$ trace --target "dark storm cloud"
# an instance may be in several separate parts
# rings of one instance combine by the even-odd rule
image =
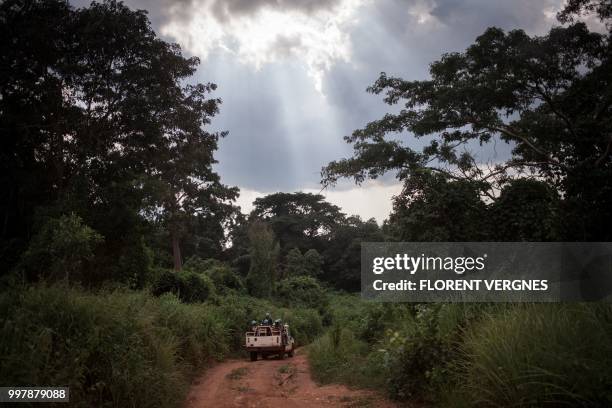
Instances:
[[[262,9],[268,8],[278,10],[292,10],[304,12],[309,14],[322,9],[327,10],[333,9],[339,2],[338,0],[214,0],[211,8],[215,14],[217,18],[223,21],[236,16],[253,14]]]
[[[254,14],[262,9],[268,8],[278,10],[293,10],[310,14],[319,10],[331,10],[338,5],[339,0],[123,0],[126,4],[135,9],[144,9],[149,11],[149,15],[154,25],[159,27],[171,20],[188,21],[193,14],[194,9],[203,8],[208,8],[218,20],[222,22],[237,16]],[[83,0],[75,0],[70,3],[80,6],[88,5],[91,1]]]
[[[154,29],[158,32],[161,27],[171,21],[179,20],[184,21],[189,20],[194,7],[199,7],[198,3],[204,3],[198,0],[124,0],[123,2],[131,8],[134,9],[147,10],[149,18]],[[69,0],[70,3],[78,7],[88,6],[93,0]]]
[[[436,2],[431,14],[436,17],[442,22],[449,25],[468,27],[474,23],[477,27],[490,26],[495,26],[508,29],[515,28],[521,28],[533,32],[538,32],[549,27],[549,21],[545,17],[546,12],[557,8],[561,2],[557,0],[540,0],[536,1],[530,0],[497,1],[475,0],[445,0]]]

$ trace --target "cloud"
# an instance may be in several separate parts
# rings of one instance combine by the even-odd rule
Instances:
[[[193,2],[184,4],[190,11],[179,16],[178,12],[161,25],[161,34],[175,39],[188,51],[205,59],[215,50],[220,49],[235,56],[241,63],[248,64],[259,70],[263,65],[290,59],[301,61],[316,90],[322,92],[323,75],[338,61],[350,61],[351,43],[347,31],[350,26],[355,23],[355,13],[361,2],[360,0],[337,0],[333,1],[311,0],[307,1],[267,0],[248,1],[244,0],[220,1],[205,0]],[[170,14],[174,11],[180,7],[170,7]]]
[[[340,0],[217,0],[212,2],[211,8],[215,13],[216,17],[222,21],[228,20],[237,16],[252,15],[264,8],[273,9],[297,11],[308,14],[312,14],[322,10],[332,11],[338,4]]]

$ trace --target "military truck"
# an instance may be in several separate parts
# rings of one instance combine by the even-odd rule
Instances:
[[[249,353],[251,361],[257,361],[259,354],[264,359],[271,355],[275,355],[280,359],[284,359],[286,355],[293,358],[294,352],[294,340],[290,334],[288,324],[282,325],[256,325],[250,331],[246,332],[245,341],[245,350]]]

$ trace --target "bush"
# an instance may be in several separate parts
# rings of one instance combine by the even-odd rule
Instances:
[[[206,271],[206,275],[210,277],[214,283],[216,288],[223,294],[228,294],[234,291],[240,293],[245,293],[246,291],[245,286],[241,278],[229,267],[225,265],[219,265],[211,268]]]
[[[152,292],[156,297],[166,293],[172,293],[185,302],[191,303],[200,302],[204,302],[211,298],[215,292],[214,284],[208,276],[190,272],[177,272],[166,270],[160,273],[153,285]]]
[[[309,276],[293,276],[281,281],[276,290],[278,298],[282,304],[287,305],[299,306],[318,309],[323,312],[327,309],[328,303],[327,296],[317,279]]]
[[[207,276],[186,272],[188,273],[182,272],[181,277],[185,283],[182,291],[179,295],[180,299],[189,303],[200,302],[204,302],[213,296],[215,292],[215,287],[213,281]]]
[[[162,270],[158,275],[155,281],[152,286],[152,293],[156,296],[160,296],[166,293],[172,293],[178,296],[180,293],[184,292],[185,288],[184,289],[185,282],[178,273],[168,270]]]
[[[386,334],[381,343],[388,364],[387,383],[389,394],[396,399],[417,399],[435,402],[450,387],[457,381],[456,367],[462,360],[458,349],[462,341],[464,330],[474,321],[485,313],[488,306],[483,304],[446,304],[418,305],[411,306],[413,313],[396,322],[395,327],[391,326],[386,330]]]
[[[321,315],[314,309],[300,308],[300,307],[292,309],[280,309],[279,314],[284,321],[290,325],[290,330],[292,335],[295,339],[297,345],[307,345],[323,333],[323,324]]]
[[[41,277],[50,280],[58,280],[62,279],[79,281],[83,278],[82,273],[87,262],[93,258],[95,247],[103,241],[103,237],[98,233],[83,223],[82,219],[74,213],[56,218],[49,218],[32,239],[27,250],[22,254],[18,269],[25,273],[26,279],[33,280]]]
[[[457,382],[456,367],[462,359],[458,350],[465,329],[487,310],[487,305],[441,304],[423,305],[372,303],[366,302],[349,295],[333,295],[331,299],[332,328],[321,339],[314,342],[309,353],[314,375],[322,382],[342,382],[353,385],[384,389],[391,397],[401,400],[416,400],[437,402],[441,394]],[[341,350],[353,350],[350,352],[338,352],[338,343]]]
[[[208,270],[214,267],[221,266],[224,264],[220,261],[215,259],[210,258],[206,259],[203,259],[197,256],[190,256],[182,267],[186,270],[189,270],[196,273],[203,274]]]

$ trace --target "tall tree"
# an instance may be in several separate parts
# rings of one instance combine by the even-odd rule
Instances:
[[[612,2],[609,0],[568,0],[565,4],[565,8],[558,13],[558,19],[562,22],[572,22],[584,14],[596,14],[602,22],[607,22],[609,30],[611,27],[609,25],[612,14]]]
[[[277,267],[279,252],[279,248],[278,244],[275,240],[274,234],[268,225],[263,222],[258,221],[253,223],[249,229],[250,253],[250,268],[247,277],[247,286],[250,294],[259,297],[270,297],[274,289],[277,279]]]
[[[394,198],[393,210],[385,224],[385,229],[390,236],[396,240],[421,242],[438,241],[478,241],[487,239],[488,235],[486,217],[486,206],[479,194],[480,190],[477,183],[464,180],[450,180],[442,174],[423,172],[417,176],[413,176],[406,182],[402,193]]]
[[[426,169],[452,179],[486,183],[482,191],[492,198],[510,177],[535,174],[562,192],[566,199],[567,220],[572,225],[565,234],[566,239],[612,239],[611,230],[605,226],[612,220],[612,48],[609,33],[591,32],[584,23],[578,22],[568,26],[552,28],[547,35],[531,37],[521,30],[506,32],[497,28],[489,28],[464,52],[455,52],[443,55],[441,59],[431,64],[429,80],[411,81],[382,74],[368,91],[375,94],[385,93],[384,101],[391,106],[402,102],[404,108],[399,113],[387,114],[344,139],[354,146],[354,157],[332,162],[322,170],[323,183],[332,184],[342,177],[351,177],[360,182],[393,170],[401,180],[408,180]],[[479,145],[496,142],[508,143],[513,147],[512,156],[503,162],[487,164],[469,151]],[[399,134],[404,137],[427,138],[431,140],[421,151],[389,136]]]
[[[323,260],[319,252],[315,249],[310,249],[304,253],[304,270],[306,275],[314,277],[318,277],[322,272]]]
[[[223,186],[211,168],[218,139],[224,133],[212,133],[204,130],[218,110],[220,100],[207,97],[215,88],[214,84],[186,84],[198,65],[198,58],[183,58],[179,46],[157,38],[144,11],[133,11],[118,1],[107,0],[77,10],[61,0],[8,0],[0,3],[0,98],[1,188],[7,193],[0,202],[3,247],[24,245],[30,237],[35,213],[43,211],[62,214],[73,211],[104,236],[113,236],[105,245],[108,262],[130,252],[125,243],[137,241],[146,223],[143,214],[160,221],[171,232],[177,268],[181,265],[178,244],[186,224],[194,217],[203,217],[209,222],[223,222],[238,191]]]
[[[284,265],[283,278],[293,276],[299,276],[304,274],[304,256],[298,248],[294,248],[289,250],[285,257]]]
[[[332,228],[344,219],[344,215],[338,207],[325,201],[322,195],[299,192],[293,193],[277,193],[255,199],[254,208],[251,214],[251,218],[266,220],[274,231],[284,253],[293,247],[304,251],[312,248],[321,249]]]
[[[561,229],[560,205],[561,201],[558,192],[542,181],[530,179],[519,179],[511,182],[504,188],[494,202],[490,205],[489,212],[491,238],[500,241],[558,241]]]
[[[374,218],[364,221],[358,216],[351,216],[346,218],[343,222],[334,227],[322,255],[324,261],[322,279],[331,283],[339,289],[351,291],[356,291],[360,290],[361,280],[361,242],[381,242],[387,240],[381,229]]]

